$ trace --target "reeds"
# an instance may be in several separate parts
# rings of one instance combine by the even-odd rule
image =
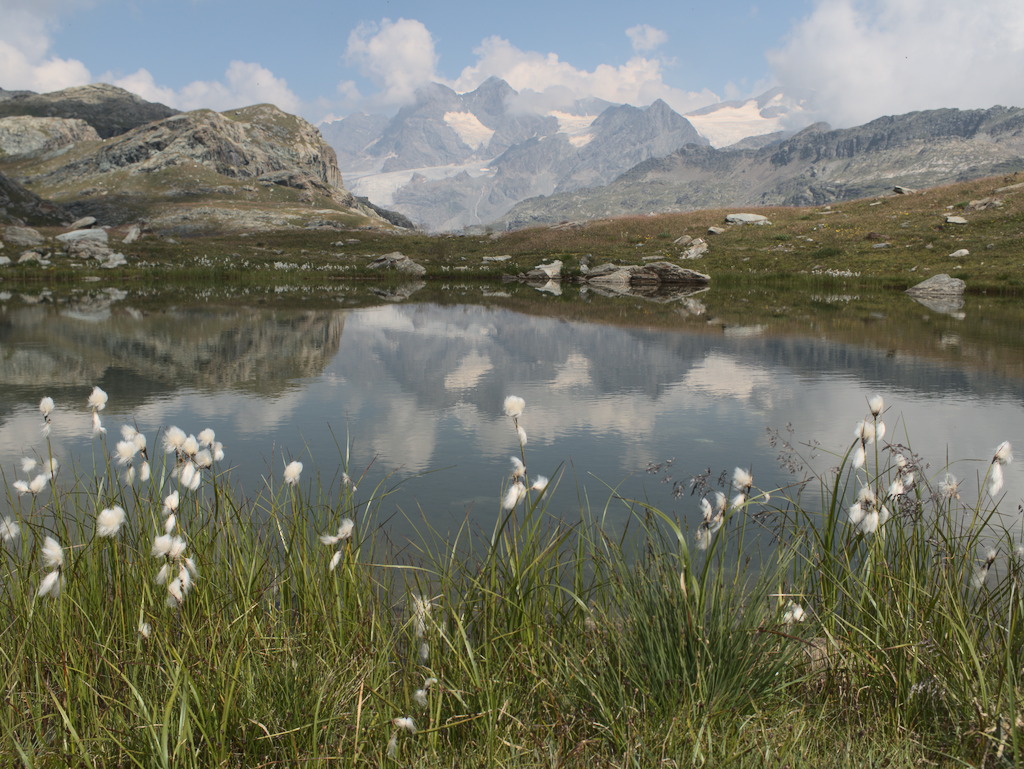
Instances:
[[[629,766],[725,764],[839,766],[882,760],[897,767],[943,756],[993,765],[1019,760],[1024,555],[1019,533],[1000,513],[1001,480],[1013,453],[1005,442],[979,463],[977,487],[951,478],[971,475],[964,465],[931,467],[907,445],[884,442],[883,401],[874,397],[849,446],[836,448],[835,466],[781,488],[761,489],[753,472],[738,466],[727,488],[707,488],[683,518],[612,494],[599,512],[556,493],[562,471],[551,479],[529,474],[522,398],[503,404],[519,449],[510,470],[495,468],[494,525],[439,534],[424,517],[408,547],[395,547],[381,519],[389,488],[351,481],[347,449],[339,458],[342,483],[322,488],[314,470],[293,459],[277,482],[247,497],[220,468],[225,453],[210,429],[191,435],[171,426],[155,436],[167,451],[146,477],[117,471],[150,462],[138,429],[126,428],[113,449],[105,447],[94,474],[59,479],[47,444],[11,484],[0,526],[2,601],[0,741],[22,765],[245,766],[318,762],[346,765]],[[44,401],[44,436],[73,416]],[[599,522],[615,514],[630,521],[617,538]],[[843,753],[855,734],[858,754]]]

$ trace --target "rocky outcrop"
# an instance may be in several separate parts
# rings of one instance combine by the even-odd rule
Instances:
[[[372,224],[386,226],[381,214],[359,203],[344,187],[334,151],[307,121],[266,104],[221,113],[205,110],[178,114],[148,123],[106,140],[80,141],[58,151],[6,166],[19,172],[19,181],[63,205],[75,216],[92,215],[106,225],[116,226],[144,219],[156,229],[180,234],[213,229],[262,229],[293,226]],[[8,118],[22,122],[38,118]]]
[[[4,92],[6,98],[0,99],[0,117],[27,116],[54,118],[79,119],[92,126],[101,138],[107,138],[121,134],[145,124],[177,114],[177,110],[158,103],[149,102],[126,90],[105,84],[93,84],[42,94],[27,92]]]
[[[65,212],[57,205],[43,199],[14,180],[0,173],[0,223],[17,224],[50,225],[62,223],[68,218]]]
[[[84,121],[78,119],[48,118],[25,116],[0,118],[0,156],[5,160],[15,160],[26,159],[61,150],[83,141],[99,141],[99,137],[94,128]]]

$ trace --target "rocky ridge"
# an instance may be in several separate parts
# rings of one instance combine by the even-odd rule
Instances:
[[[881,194],[898,185],[917,189],[1024,169],[1024,109],[997,107],[986,110],[933,110],[881,118],[859,127],[835,130],[824,124],[816,124],[783,141],[754,149],[718,149],[688,145],[669,155],[640,163],[608,185],[524,201],[499,220],[498,227],[511,228],[622,215],[676,212],[726,206],[814,205]]]

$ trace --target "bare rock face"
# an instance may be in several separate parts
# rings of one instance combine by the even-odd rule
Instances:
[[[287,114],[270,105],[258,105],[225,113],[202,110],[178,115],[137,128],[102,144],[96,150],[71,159],[66,163],[32,177],[34,182],[45,186],[72,183],[97,175],[121,171],[137,174],[149,174],[173,167],[201,166],[230,179],[251,179],[298,188],[315,187],[326,193],[343,192],[342,182],[334,151],[324,143],[317,130],[301,118]]]
[[[100,137],[92,126],[80,119],[68,119],[53,117],[13,116],[0,119],[0,155],[6,160],[16,160],[32,158],[52,152],[58,151],[82,141],[99,141]]]

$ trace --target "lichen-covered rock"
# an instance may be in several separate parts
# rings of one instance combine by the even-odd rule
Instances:
[[[398,251],[379,256],[372,262],[368,265],[368,269],[375,270],[392,270],[415,277],[420,277],[426,273],[426,269],[407,256]]]
[[[39,117],[23,115],[0,118],[0,155],[6,160],[18,160],[31,158],[58,151],[83,141],[99,141],[100,138],[95,129],[83,120],[54,117]]]
[[[937,274],[906,290],[906,293],[912,296],[957,296],[963,294],[966,286],[963,280],[951,277],[947,274]]]

